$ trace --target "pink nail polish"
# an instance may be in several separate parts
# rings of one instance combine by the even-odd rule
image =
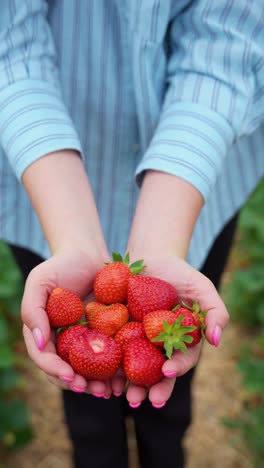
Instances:
[[[103,398],[107,400],[111,398],[111,395],[103,395]]]
[[[174,371],[170,371],[172,372],[164,372],[164,376],[170,378],[175,377],[176,376],[176,372]]]
[[[104,393],[98,393],[94,392],[93,394],[92,392],[92,395],[98,398],[105,396],[104,395]]]
[[[167,401],[160,403],[159,404],[153,403],[152,402],[152,406],[158,409],[159,409],[165,406],[166,402]]]
[[[139,402],[134,404],[130,402],[129,401],[129,406],[132,408],[136,408],[140,406],[141,404],[141,402]]]
[[[36,344],[39,350],[43,350],[45,343],[45,341],[40,329],[38,328],[34,328],[32,331],[33,337]]]
[[[213,342],[215,347],[218,347],[219,344],[221,339],[222,333],[222,331],[219,325],[216,325],[216,326],[213,333]]]
[[[122,392],[117,392],[113,391],[113,393],[116,397],[120,397],[122,394]]]
[[[83,393],[85,390],[84,388],[80,388],[75,386],[72,386],[70,387],[72,391],[79,393]]]
[[[60,376],[60,379],[66,382],[72,382],[73,380],[73,378],[65,376]]]

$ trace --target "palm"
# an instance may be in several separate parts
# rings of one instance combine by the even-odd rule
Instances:
[[[82,251],[76,250],[72,250],[56,255],[38,266],[30,274],[26,283],[24,295],[22,303],[22,318],[24,322],[23,331],[28,352],[33,361],[48,375],[52,377],[52,381],[60,386],[62,386],[58,378],[62,376],[72,378],[72,385],[82,388],[87,388],[87,383],[83,377],[75,374],[70,366],[57,355],[54,343],[54,334],[51,332],[47,315],[45,310],[48,297],[53,288],[60,287],[67,288],[80,296],[83,300],[88,296],[92,289],[94,278],[96,273],[102,266],[104,262],[93,263]],[[36,327],[40,329],[45,340],[45,346],[43,350],[38,350],[35,344],[31,331]],[[105,385],[101,382],[89,382],[88,387],[91,391],[100,392],[104,391]]]
[[[163,279],[172,284],[178,293],[178,298],[179,302],[184,301],[188,303],[198,300],[202,309],[206,309],[208,312],[205,321],[207,327],[206,332],[206,338],[213,345],[213,332],[217,324],[224,328],[228,320],[228,315],[225,307],[223,303],[211,281],[198,271],[193,268],[184,261],[174,256],[165,256],[163,257],[147,259],[144,275],[156,277]],[[199,344],[190,349],[187,356],[180,351],[175,351],[171,359],[166,361],[163,367],[163,372],[176,374],[180,376],[184,374],[198,362],[201,346]],[[161,382],[153,386],[149,392],[149,399],[154,403],[158,404],[167,400],[171,393],[175,382],[175,378],[164,378]],[[131,384],[127,391],[127,397],[130,402],[135,403],[145,398],[146,394],[146,390]]]

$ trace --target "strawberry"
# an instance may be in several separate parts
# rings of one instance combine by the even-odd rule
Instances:
[[[53,289],[48,299],[47,303],[46,310],[51,326],[56,327],[62,327],[74,324],[80,320],[82,316],[83,312],[83,305],[81,299],[74,293],[66,289],[57,287],[58,288]]]
[[[190,336],[194,339],[189,343],[187,341],[186,346],[191,347],[197,344],[201,339],[204,334],[206,327],[204,323],[204,319],[208,311],[201,311],[199,303],[196,300],[191,307],[183,303],[183,306],[176,309],[174,313],[177,317],[184,316],[182,322],[182,326],[195,326],[197,330],[195,330],[186,334]]]
[[[89,328],[93,329],[111,336],[114,336],[123,325],[127,322],[129,317],[129,313],[127,307],[123,304],[118,303],[110,305],[105,305],[100,303],[94,302],[90,302],[85,308],[85,313],[88,323]]]
[[[122,327],[117,333],[115,337],[115,341],[117,341],[121,346],[123,350],[129,342],[134,340],[138,338],[145,338],[146,336],[144,331],[143,324],[140,322],[129,322],[122,326]]]
[[[151,341],[165,331],[163,323],[165,321],[170,325],[174,324],[177,319],[173,311],[166,310],[158,310],[149,313],[143,317],[143,327],[147,338]],[[164,347],[164,341],[158,341],[154,343],[160,347]]]
[[[122,303],[127,303],[127,291],[129,278],[133,275],[139,273],[143,268],[143,260],[138,261],[129,266],[129,254],[126,255],[124,260],[120,254],[112,253],[113,262],[109,263],[98,272],[95,278],[94,285],[94,293],[97,301],[105,304]]]
[[[162,367],[165,361],[165,359],[161,351],[146,339],[142,338],[138,338],[128,343],[124,350],[123,359],[123,369],[128,380],[132,383],[136,385],[147,387],[151,386],[159,382],[163,378]]]
[[[58,355],[65,361],[70,364],[69,353],[69,348],[73,341],[78,339],[78,337],[82,335],[84,333],[89,333],[89,330],[83,325],[76,325],[63,330],[57,337],[56,346]]]
[[[90,379],[101,380],[106,380],[114,376],[120,365],[122,357],[122,350],[120,345],[112,338],[102,333],[92,330],[78,337],[78,340],[72,342],[70,346],[69,355],[71,365],[75,372],[83,376],[88,380]]]
[[[171,284],[163,280],[156,278],[144,276],[136,276],[130,278],[128,286],[128,308],[135,321],[143,322],[143,318],[146,314],[156,310],[167,309],[171,309],[176,303],[177,295],[176,291]]]
[[[201,339],[205,331],[204,318],[207,312],[208,311],[200,311],[200,307],[197,301],[195,301],[192,307],[186,305],[182,306],[178,306],[171,312],[174,317],[174,323],[170,316],[157,312],[156,317],[154,312],[152,317],[146,316],[146,326],[145,330],[148,337],[150,337],[152,342],[164,344],[164,349],[165,347],[167,357],[170,358],[174,349],[176,350],[180,350],[185,353],[187,352],[187,348],[196,345]],[[153,319],[154,327],[151,326],[151,320]],[[160,326],[163,325],[163,332]],[[159,319],[160,321],[160,325],[158,325]],[[156,337],[153,336],[157,333]],[[148,329],[148,334],[146,330],[146,329]]]

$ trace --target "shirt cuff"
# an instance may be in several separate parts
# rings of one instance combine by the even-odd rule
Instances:
[[[51,152],[66,149],[71,149],[82,153],[81,145],[78,137],[70,117],[58,90],[51,83],[34,80],[22,80],[11,85],[0,92],[0,128],[1,144],[18,179],[20,179],[24,171],[32,162],[45,155]]]
[[[196,187],[201,193],[204,199],[207,199],[220,171],[229,146],[231,146],[234,138],[234,132],[232,128],[225,118],[208,108],[202,105],[190,102],[177,102],[168,106],[162,114],[160,121],[152,140],[144,156],[136,169],[136,181],[140,185],[146,170],[157,170],[181,177]]]

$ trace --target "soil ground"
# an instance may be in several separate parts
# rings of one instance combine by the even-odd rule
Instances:
[[[222,419],[239,415],[243,397],[243,393],[238,372],[236,368],[236,353],[241,340],[241,332],[236,325],[230,324],[223,336],[221,344],[217,349],[205,343],[203,349],[202,356],[196,374],[193,389],[194,404],[193,417],[193,422],[185,438],[185,445],[188,459],[187,468],[252,468],[250,457],[236,434],[222,424]],[[25,377],[27,382],[26,391],[26,399],[31,410],[33,427],[35,434],[33,441],[24,449],[1,460],[1,468],[71,468],[71,449],[63,419],[59,391],[53,386],[47,382],[45,376],[40,372],[29,362]],[[138,468],[136,446],[133,430],[132,422],[128,421],[131,468]]]

